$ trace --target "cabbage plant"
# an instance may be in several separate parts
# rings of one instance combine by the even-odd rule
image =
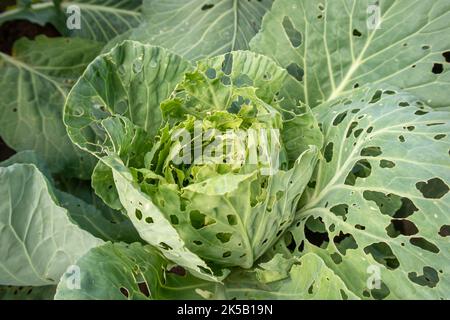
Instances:
[[[12,55],[0,53],[1,84],[12,94],[0,103],[0,137],[18,153],[0,163],[0,193],[5,200],[0,205],[0,262],[0,296],[4,298],[111,299],[448,299],[450,290],[449,266],[450,104],[449,84],[450,42],[450,6],[447,0],[323,1],[304,0],[220,1],[123,1],[108,8],[101,0],[85,3],[93,22],[114,17],[109,25],[96,24],[90,31],[66,32],[59,22],[69,1],[17,7],[0,15],[0,22],[24,17],[38,23],[52,22],[64,37],[17,40]],[[30,130],[25,138],[15,129],[22,124]],[[30,78],[31,90],[24,79]]]

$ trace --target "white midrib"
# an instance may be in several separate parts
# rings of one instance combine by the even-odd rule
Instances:
[[[44,74],[38,71],[34,68],[33,67],[22,62],[8,55],[4,54],[0,52],[0,62],[2,58],[3,59],[8,63],[13,65],[20,69],[21,68],[26,70],[31,73],[33,73],[53,84],[60,93],[65,98],[67,94],[60,86],[55,80]]]
[[[234,0],[233,5],[234,23],[233,30],[233,34],[231,51],[234,51],[235,49],[236,42],[238,30],[238,7],[237,1],[239,0]]]
[[[363,62],[364,55],[370,46],[374,37],[376,34],[378,29],[376,27],[369,36],[363,48],[357,58],[353,61],[351,66],[347,72],[345,76],[339,85],[331,94],[327,101],[328,102],[338,97],[345,89],[355,73],[359,68]],[[381,17],[378,25],[382,24],[384,18],[394,6],[393,4]]]

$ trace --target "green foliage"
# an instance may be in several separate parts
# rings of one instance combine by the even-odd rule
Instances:
[[[332,0],[246,0],[166,0],[82,0],[22,1],[0,13],[0,25],[17,19],[54,27],[62,36],[53,38],[16,39],[11,55],[0,52],[0,138],[17,153],[0,164],[0,299],[318,299],[449,299],[450,170],[450,85],[450,3],[446,0]],[[67,27],[79,19],[81,29]]]

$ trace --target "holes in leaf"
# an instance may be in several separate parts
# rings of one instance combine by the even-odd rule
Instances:
[[[213,68],[208,68],[205,73],[206,76],[210,79],[215,79],[217,75],[216,70]]]
[[[445,237],[450,236],[450,225],[443,225],[440,229],[439,234],[441,237]]]
[[[393,194],[386,194],[379,192],[367,190],[363,192],[363,198],[369,201],[373,201],[377,206],[382,214],[388,215],[395,218],[406,218],[415,213],[418,209],[410,199],[406,198]]]
[[[185,276],[187,272],[185,271],[187,270],[180,266],[176,266],[172,267],[169,271],[171,273],[175,274],[179,276]]]
[[[214,7],[214,4],[206,4],[202,6],[201,9],[203,11],[205,11]]]
[[[211,275],[212,273],[210,270],[202,266],[198,265],[197,268],[199,268],[199,270],[203,273]]]
[[[381,90],[377,90],[373,96],[370,102],[368,103],[372,104],[377,103],[379,100],[380,102],[381,97],[383,92]]]
[[[198,240],[194,240],[193,243],[199,246],[203,244],[203,242]]]
[[[357,129],[354,133],[354,137],[357,138],[359,137],[364,130],[365,129]]]
[[[391,169],[395,167],[397,165],[393,162],[388,160],[380,160],[380,167],[382,168],[386,168]]]
[[[430,45],[423,45],[422,48],[424,50],[429,50],[431,48]]]
[[[345,221],[347,220],[348,208],[349,208],[347,204],[340,204],[335,206],[334,206],[329,210],[333,213],[337,216],[338,216],[342,217],[343,221]]]
[[[440,126],[446,124],[441,122],[439,123],[430,123],[426,125],[430,127],[435,126]]]
[[[234,215],[227,215],[227,219],[229,224],[232,225],[237,225],[237,217]]]
[[[223,253],[222,257],[225,258],[232,256],[231,255],[231,251],[227,251]]]
[[[439,63],[435,63],[433,66],[432,71],[432,73],[437,74],[441,74],[443,71],[443,65]]]
[[[404,143],[406,141],[403,135],[400,135],[399,138],[398,138],[401,143]]]
[[[253,82],[251,78],[248,75],[244,74],[239,74],[234,81],[234,84],[238,87],[246,87],[253,86]]]
[[[375,288],[370,290],[370,293],[375,300],[381,300],[386,298],[390,293],[390,291],[388,287],[381,281],[380,282],[380,287],[379,289]]]
[[[291,20],[288,16],[285,16],[282,23],[283,27],[288,38],[294,48],[298,48],[301,45],[302,41],[302,35],[294,26]]]
[[[370,163],[366,160],[364,159],[357,162],[347,176],[345,182],[346,185],[354,186],[356,184],[356,180],[359,178],[366,178],[370,176],[372,171],[372,167]]]
[[[222,64],[222,68],[221,68],[224,73],[224,74],[229,75],[231,74],[233,65],[233,55],[230,53],[226,53],[228,54],[225,54],[224,60]]]
[[[154,223],[153,219],[150,217],[146,217],[145,220],[145,222],[149,224]]]
[[[401,107],[407,107],[411,105],[407,102],[400,102],[399,105]]]
[[[427,251],[437,254],[440,251],[438,247],[432,243],[425,239],[420,237],[414,237],[416,238],[411,238],[410,241],[411,244],[424,250]]]
[[[304,72],[304,71],[299,65],[295,63],[290,63],[286,68],[286,69],[290,75],[300,82],[303,80]]]
[[[350,249],[357,249],[358,247],[357,243],[352,235],[347,233],[345,234],[341,231],[338,235],[333,238],[333,241],[336,247],[342,255],[346,255],[346,251]]]
[[[353,36],[360,37],[362,36],[362,34],[359,30],[355,29],[353,31]]]
[[[120,287],[120,289],[119,289],[123,296],[125,296],[127,298],[129,297],[129,293],[128,289],[124,287]]]
[[[416,187],[422,194],[425,198],[432,199],[440,199],[448,193],[449,189],[448,185],[438,178],[435,178],[431,179],[426,182],[420,182],[416,183]]]
[[[416,272],[411,272],[408,274],[408,278],[413,282],[421,286],[426,286],[432,288],[436,286],[439,281],[439,276],[437,271],[431,267],[427,266],[423,267],[423,274],[419,276]]]
[[[366,227],[362,225],[356,224],[355,227],[355,229],[359,230],[363,230],[362,231],[366,229]]]
[[[390,224],[386,227],[387,234],[392,238],[395,238],[399,236],[399,235],[410,236],[417,234],[419,231],[415,224],[412,222],[408,220],[404,219],[401,220],[397,219],[393,219]]]
[[[167,250],[172,250],[173,248],[164,242],[160,242],[159,244],[162,249]]]
[[[340,293],[343,300],[348,300],[348,296],[345,292],[344,290],[340,289]]]
[[[446,51],[448,52],[445,52],[442,54],[445,59],[447,63],[450,63],[450,51]]]
[[[335,252],[329,256],[331,257],[331,258],[335,264],[340,264],[342,262],[342,258],[340,254],[336,252]]]
[[[361,150],[360,155],[366,157],[377,157],[382,154],[381,148],[376,146],[370,146],[372,147],[367,147]]]
[[[287,232],[284,238],[284,241],[286,245],[286,248],[292,253],[294,252],[297,247],[297,245],[295,241],[291,232]]]
[[[216,238],[220,240],[222,243],[226,243],[230,241],[232,234],[233,233],[217,233],[216,236]]]
[[[418,116],[421,116],[426,115],[430,112],[423,111],[421,110],[419,110],[414,113],[414,114]]]
[[[172,224],[174,225],[178,225],[179,224],[179,220],[177,216],[175,215],[170,215],[170,219]]]
[[[381,264],[390,269],[394,269],[398,268],[400,264],[397,258],[392,251],[389,245],[383,242],[378,242],[380,243],[375,243],[368,246],[364,248],[364,253],[372,255],[375,261]]]
[[[344,119],[346,118],[348,111],[346,111],[336,116],[333,122],[333,126],[336,126],[343,122]]]
[[[190,212],[190,221],[192,226],[196,229],[200,229],[207,226],[215,223],[216,221],[213,219],[201,213],[197,210],[194,210]]]
[[[334,144],[335,143],[331,142],[329,143],[328,143],[324,150],[324,157],[327,163],[331,162],[333,155],[333,150]]]
[[[302,240],[298,248],[299,253],[300,252],[303,252],[304,248],[304,240]]]
[[[229,86],[231,84],[231,80],[230,77],[226,76],[222,76],[221,79],[221,83],[226,86]]]
[[[317,182],[315,181],[312,181],[308,182],[307,186],[312,189],[314,189],[316,186]]]
[[[441,134],[437,135],[433,138],[436,140],[441,140],[447,137],[448,136],[444,134]]]
[[[313,281],[313,282],[308,289],[308,294],[313,294],[314,285],[315,281]]]
[[[308,241],[312,244],[320,248],[326,248],[329,242],[329,237],[324,225],[323,224],[319,219],[315,219],[311,216],[306,223],[304,231],[305,231],[305,236]],[[314,231],[310,229],[311,228],[315,229]],[[322,224],[323,226],[319,225]],[[323,230],[322,232],[320,231]]]
[[[135,215],[138,220],[141,220],[143,215],[142,216],[142,212],[138,209],[135,210]]]
[[[347,138],[350,137],[350,136],[355,128],[357,127],[358,123],[359,122],[352,122],[347,132],[346,136]]]

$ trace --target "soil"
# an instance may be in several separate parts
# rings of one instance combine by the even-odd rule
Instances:
[[[17,0],[2,0],[0,3],[0,13],[2,12],[9,6],[15,5],[16,1]]]
[[[8,147],[0,137],[0,162],[5,160],[9,158],[11,156],[15,154],[15,151]]]

